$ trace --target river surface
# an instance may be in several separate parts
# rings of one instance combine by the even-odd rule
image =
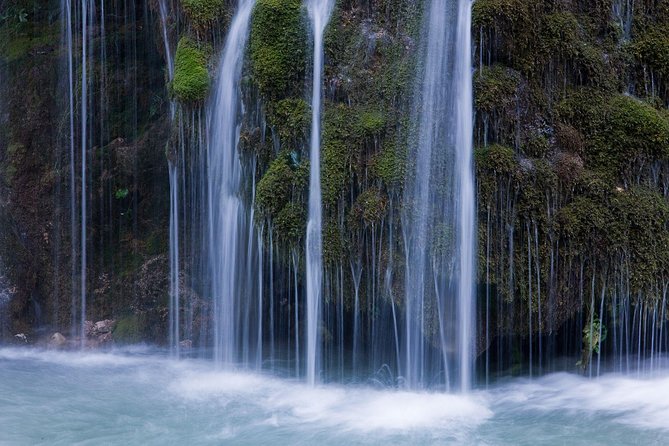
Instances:
[[[146,347],[107,353],[79,353],[8,348],[0,349],[0,445],[9,445],[279,445],[424,445],[428,444],[501,445],[669,445],[669,372],[642,379],[611,374],[594,379],[563,373],[530,379],[513,379],[466,395],[374,389],[364,386],[323,385],[313,388],[294,380],[249,372],[219,371],[207,360],[172,360]]]

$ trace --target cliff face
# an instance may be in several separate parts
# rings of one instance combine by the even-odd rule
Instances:
[[[663,0],[626,2],[584,1],[476,0],[473,11],[476,160],[479,216],[479,350],[502,365],[590,348],[582,330],[595,320],[627,337],[622,320],[663,321],[669,274],[669,89],[669,3]],[[222,0],[170,1],[165,33],[174,53],[174,79],[168,81],[158,1],[135,2],[129,11],[109,1],[103,23],[98,9],[90,27],[92,93],[86,180],[88,187],[86,288],[89,319],[121,319],[128,340],[164,341],[167,321],[169,204],[167,157],[185,171],[181,237],[182,252],[179,288],[184,296],[185,333],[194,340],[207,333],[208,292],[199,252],[202,243],[197,166],[200,161],[207,100],[232,7]],[[339,1],[327,32],[322,165],[326,302],[342,299],[350,319],[357,295],[363,333],[372,319],[385,317],[371,308],[378,299],[402,307],[404,270],[402,233],[403,191],[411,129],[413,85],[420,45],[421,6],[410,0]],[[46,327],[65,330],[71,325],[71,308],[81,292],[80,140],[72,157],[68,115],[68,53],[63,41],[63,12],[59,3],[5,0],[0,3],[0,80],[0,255],[6,299],[2,329],[5,335]],[[307,195],[309,32],[300,0],[258,0],[253,16],[243,79],[244,115],[240,146],[248,173],[245,183],[266,253],[263,269],[271,269],[278,303],[290,296],[293,278],[301,283]],[[169,100],[175,100],[176,118],[171,120]],[[276,305],[277,319],[290,309]],[[437,335],[427,326],[425,336]]]

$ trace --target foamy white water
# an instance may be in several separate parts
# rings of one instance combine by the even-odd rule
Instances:
[[[535,380],[513,380],[484,391],[474,391],[467,395],[389,390],[327,385],[312,387],[300,382],[244,372],[219,371],[209,362],[172,360],[148,349],[137,348],[113,353],[66,353],[25,349],[0,349],[0,444],[113,444],[224,444],[247,445],[276,444],[330,445],[353,444],[574,445],[664,444],[669,431],[669,372],[645,380],[611,374],[595,380],[567,374],[554,374]]]

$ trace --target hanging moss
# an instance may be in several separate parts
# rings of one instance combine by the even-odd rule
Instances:
[[[225,0],[181,0],[181,5],[185,14],[194,28],[200,32],[205,30],[222,18],[225,13]]]
[[[197,43],[187,37],[182,37],[178,44],[175,59],[175,67],[173,80],[170,84],[170,92],[175,99],[183,103],[195,103],[203,101],[207,96],[210,83],[210,78],[207,66],[207,54]]]
[[[350,212],[349,219],[354,225],[361,221],[366,226],[379,224],[386,213],[387,205],[387,199],[379,189],[375,188],[369,188],[360,194],[356,200]]]
[[[290,204],[299,204],[297,200],[302,197],[301,193],[308,183],[309,167],[307,162],[298,162],[294,155],[296,153],[284,149],[271,164],[257,185],[256,194],[256,207],[260,218],[273,220],[278,218],[283,209]],[[286,211],[282,217],[282,224],[289,233],[296,226],[295,221],[296,211],[292,209]]]
[[[274,228],[279,239],[291,246],[295,246],[299,245],[300,241],[306,232],[306,216],[305,207],[300,204],[289,202],[279,211],[274,220]]]
[[[299,95],[305,70],[306,50],[306,31],[302,8],[302,2],[298,0],[259,0],[255,7],[252,20],[250,39],[249,43],[251,66],[253,77],[262,95],[271,101],[287,97]]]

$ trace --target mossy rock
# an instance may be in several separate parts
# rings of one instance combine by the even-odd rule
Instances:
[[[123,345],[126,344],[135,344],[142,341],[143,326],[143,319],[138,315],[130,315],[119,319],[113,330],[113,338],[115,343]]]
[[[306,49],[306,31],[301,0],[258,0],[253,13],[249,44],[252,75],[263,97],[271,101],[298,95],[293,93],[301,92],[302,81],[305,71]]]
[[[181,0],[181,5],[183,10],[193,27],[200,32],[206,30],[223,17],[226,11],[225,4],[225,0]]]
[[[654,26],[650,26],[634,38],[627,49],[639,65],[646,66],[655,72],[658,76],[666,79],[669,75],[669,26],[662,27]]]
[[[201,102],[207,97],[210,85],[210,78],[207,66],[207,51],[190,38],[186,37],[182,37],[178,44],[175,59],[175,67],[173,80],[170,84],[170,92],[175,99],[186,104],[191,104]]]
[[[256,191],[256,206],[259,218],[272,219],[278,218],[282,210],[294,199],[301,196],[301,192],[306,188],[309,176],[309,163],[305,161],[300,162],[295,151],[284,150],[273,160],[268,169],[258,183]],[[288,223],[293,220],[294,212],[290,211],[290,215],[284,214],[282,218],[287,229],[296,226]]]

